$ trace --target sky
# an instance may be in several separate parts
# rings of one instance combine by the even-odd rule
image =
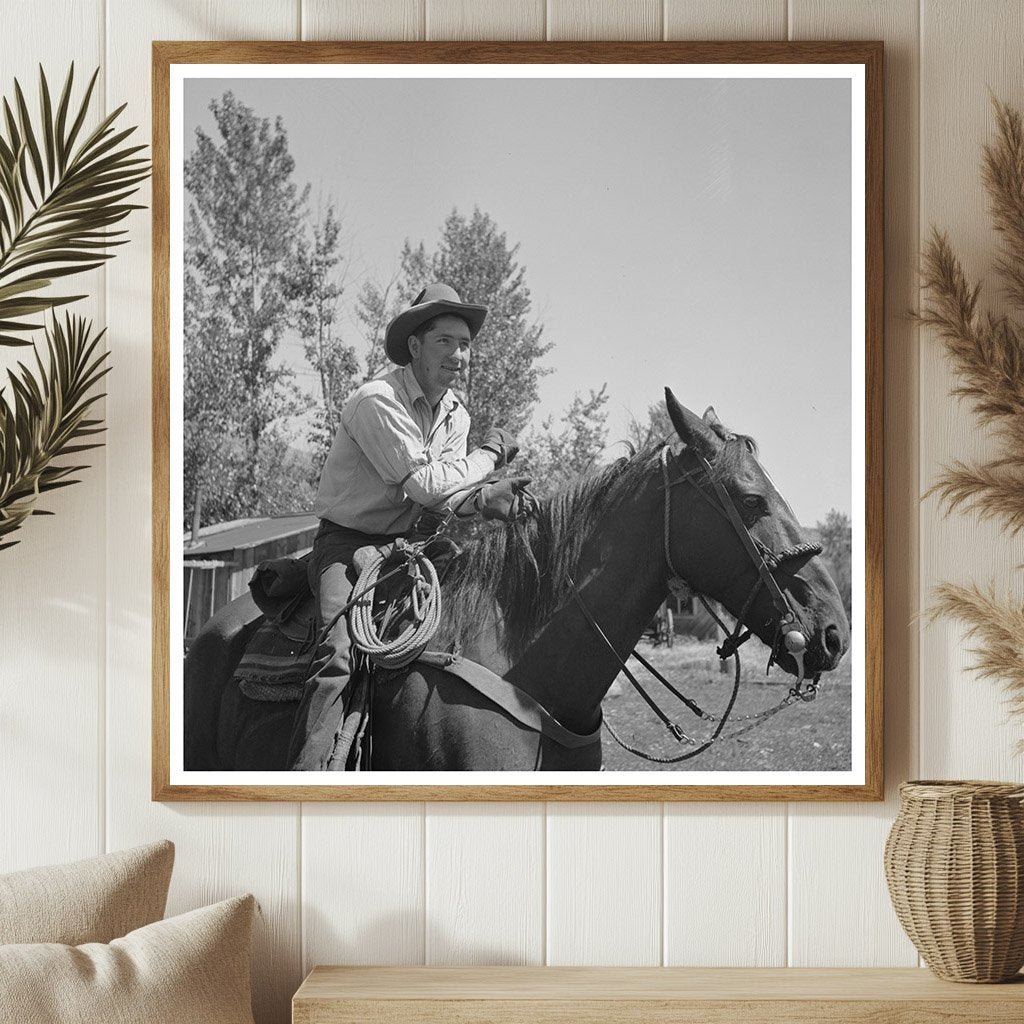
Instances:
[[[562,416],[575,394],[608,385],[609,441],[624,438],[631,415],[642,421],[668,385],[683,404],[699,413],[712,404],[725,424],[759,440],[764,465],[803,523],[813,525],[832,507],[851,513],[851,370],[850,83],[834,79],[241,79],[186,79],[183,110],[185,154],[192,150],[197,126],[217,137],[209,103],[229,89],[261,117],[283,118],[298,183],[310,182],[312,204],[333,202],[340,213],[347,279],[339,320],[347,341],[364,350],[351,308],[364,280],[389,281],[405,239],[434,248],[444,219],[454,209],[469,215],[475,206],[491,216],[517,250],[545,341],[553,343],[534,420]],[[285,359],[299,367],[301,343],[287,341]]]

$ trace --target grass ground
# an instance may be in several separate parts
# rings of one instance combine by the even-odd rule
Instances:
[[[722,740],[690,760],[667,766],[648,762],[620,748],[605,730],[602,736],[604,763],[606,770],[715,771],[823,771],[848,769],[851,762],[851,669],[849,655],[834,672],[823,675],[817,700],[807,703],[797,702],[734,740]],[[678,637],[671,648],[644,640],[637,650],[673,684],[708,713],[720,715],[727,706],[735,676],[731,661],[727,673],[720,673],[714,642]],[[676,756],[691,748],[677,741],[621,674],[603,703],[604,717],[628,743],[657,756]],[[753,640],[741,649],[742,670],[740,691],[732,716],[752,715],[782,701],[794,679],[776,666],[766,678],[767,648]],[[690,737],[705,739],[714,728],[701,721],[650,677],[634,658],[627,663],[642,686]],[[725,735],[740,727],[726,724]]]

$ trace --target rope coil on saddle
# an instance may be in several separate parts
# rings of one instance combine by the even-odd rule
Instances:
[[[486,485],[501,478],[490,476],[467,492],[455,506],[443,512],[424,509],[414,527],[424,539],[411,543],[398,539],[396,554],[405,556],[405,564],[391,570],[382,577],[381,570],[389,560],[379,553],[360,573],[353,597],[330,625],[347,611],[354,646],[378,666],[385,669],[400,669],[415,661],[423,652],[439,626],[441,614],[441,586],[434,563],[423,552],[429,544],[443,538],[453,519],[466,517],[461,514],[463,507],[477,497]],[[380,584],[404,571],[412,578],[412,591],[408,594],[413,622],[396,637],[385,639],[389,627],[401,618],[408,609],[399,601],[390,604],[374,618],[374,592]],[[522,492],[529,495],[524,486]]]
[[[403,547],[407,560],[407,570],[414,580],[410,598],[414,620],[397,636],[386,640],[382,635],[395,620],[395,609],[386,609],[379,626],[374,617],[374,595],[386,558],[380,554],[362,570],[356,585],[357,596],[349,612],[349,626],[355,647],[364,653],[375,664],[386,669],[402,668],[414,661],[423,651],[439,627],[441,611],[441,589],[435,566],[422,552],[422,545],[414,544]]]

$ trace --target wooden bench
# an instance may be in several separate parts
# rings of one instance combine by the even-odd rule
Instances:
[[[658,1024],[735,1024],[819,1024],[1004,1024],[1024,1022],[1024,981],[993,985],[961,984],[943,981],[923,969],[498,967],[362,967],[318,966],[310,973],[293,999],[293,1024],[466,1024],[480,1022],[507,1024]]]

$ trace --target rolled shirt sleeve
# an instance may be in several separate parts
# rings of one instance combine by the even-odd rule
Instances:
[[[453,411],[459,421],[452,423],[441,457],[434,456],[424,442],[418,425],[401,402],[390,394],[373,394],[361,398],[354,406],[344,426],[385,483],[401,487],[412,501],[428,507],[443,503],[447,497],[484,479],[494,470],[495,460],[488,452],[480,450],[464,455],[469,425],[468,415],[460,407]],[[455,454],[461,448],[462,456]]]

